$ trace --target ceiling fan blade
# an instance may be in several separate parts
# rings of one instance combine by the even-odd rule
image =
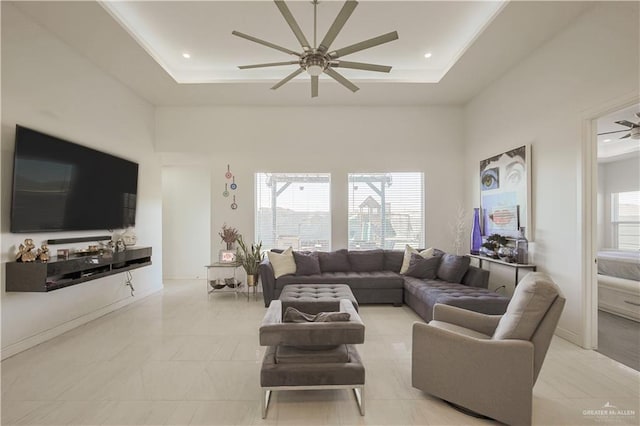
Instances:
[[[283,52],[289,54],[294,55],[300,57],[300,54],[291,50],[274,44],[257,38],[240,32],[234,30],[232,33],[234,35],[254,42]]]
[[[317,49],[323,52],[327,52],[335,39],[357,6],[358,2],[354,0],[347,0],[340,11],[336,18],[327,32],[324,38]]]
[[[317,97],[318,95],[318,84],[319,80],[318,76],[311,76],[311,94],[312,98]]]
[[[356,52],[380,45],[388,42],[393,41],[398,39],[398,35],[397,30],[389,33],[376,37],[339,49],[328,54],[333,59],[348,55]]]
[[[271,88],[273,90],[277,89],[303,72],[304,70],[301,66],[300,68],[296,70],[290,74]]]
[[[359,88],[347,79],[337,72],[328,66],[324,71],[327,74],[335,80],[353,92],[355,92],[360,89]]]
[[[630,137],[631,135],[631,133],[629,133],[619,138],[620,139],[625,139]]]
[[[270,63],[258,64],[252,65],[238,66],[239,69],[246,69],[261,68],[266,67],[281,66],[299,64],[299,61],[287,61],[285,62],[280,62]]]
[[[621,120],[619,121],[615,121],[616,124],[618,124],[632,128],[637,127],[639,127],[638,124],[625,120]]]
[[[627,129],[622,130],[607,132],[599,133],[596,135],[601,136],[599,135],[604,135],[616,133],[625,132],[630,131]]]
[[[392,67],[390,66],[377,65],[373,64],[355,62],[343,61],[336,61],[335,63],[331,62],[331,66],[334,67],[364,70],[368,71],[383,72],[387,73],[391,71]]]
[[[287,23],[290,27],[294,33],[296,37],[305,51],[311,50],[311,47],[304,34],[300,28],[296,21],[285,2],[282,0],[273,0]]]

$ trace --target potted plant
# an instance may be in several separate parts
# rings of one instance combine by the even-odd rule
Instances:
[[[238,239],[239,235],[240,235],[237,229],[232,227],[228,227],[225,222],[223,226],[221,231],[219,231],[219,236],[221,237],[222,241],[226,243],[227,250],[232,250],[234,244]]]
[[[497,233],[489,236],[486,240],[482,245],[484,254],[489,257],[498,258],[497,252],[499,248],[507,244],[507,238]]]
[[[262,242],[256,244],[252,244],[250,248],[245,245],[242,235],[238,235],[237,240],[239,247],[237,251],[237,260],[244,268],[247,274],[247,285],[252,286],[256,285],[258,278],[258,268],[260,263],[264,257],[264,253],[261,252]]]

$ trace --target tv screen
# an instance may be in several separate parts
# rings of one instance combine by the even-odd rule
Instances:
[[[79,145],[21,126],[16,126],[16,133],[10,230],[15,233],[28,232],[116,229],[135,225],[138,164],[124,159]]]

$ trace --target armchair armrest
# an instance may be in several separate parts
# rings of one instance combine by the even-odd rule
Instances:
[[[468,310],[453,306],[437,303],[434,307],[433,316],[433,320],[445,322],[467,328],[490,336],[493,335],[500,319],[502,315],[488,315]]]
[[[261,262],[258,269],[260,279],[262,284],[265,307],[268,307],[274,297],[275,287],[275,277],[273,268],[267,256],[266,255]]]

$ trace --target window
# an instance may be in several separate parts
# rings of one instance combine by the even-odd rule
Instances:
[[[348,175],[349,216],[348,223],[349,249],[371,249],[375,248],[394,249],[403,249],[407,243],[415,247],[424,247],[424,222],[423,173],[358,173]]]
[[[614,247],[624,250],[640,250],[640,191],[633,191],[629,192],[612,193],[612,218]]]
[[[330,174],[322,173],[256,173],[256,241],[262,241],[264,249],[278,248],[285,249],[291,246],[295,250],[318,250],[329,251],[331,246]]]

